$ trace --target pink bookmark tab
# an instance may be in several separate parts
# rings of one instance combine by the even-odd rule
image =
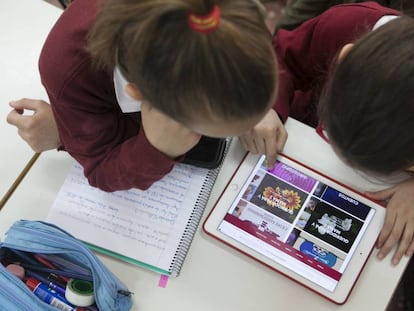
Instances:
[[[159,281],[158,286],[162,288],[166,288],[169,278],[169,276],[165,275],[162,274],[160,277]]]

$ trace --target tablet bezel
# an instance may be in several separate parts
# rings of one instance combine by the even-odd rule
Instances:
[[[260,156],[248,153],[237,169],[224,190],[210,212],[203,224],[203,230],[209,235],[280,273],[324,297],[325,298],[337,304],[344,304],[348,298],[374,247],[379,234],[382,227],[385,216],[385,207],[371,200],[364,196],[359,192],[317,171],[302,163],[293,159],[286,155],[279,155],[278,160],[298,170],[303,173],[320,181],[353,198],[370,207],[375,209],[375,213],[355,251],[344,273],[338,283],[335,290],[332,292],[297,274],[264,256],[250,248],[219,231],[218,227],[236,198],[242,190],[253,170],[257,166]]]

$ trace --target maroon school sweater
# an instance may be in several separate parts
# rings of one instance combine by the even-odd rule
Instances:
[[[289,116],[314,126],[318,123],[317,105],[321,91],[327,79],[331,66],[334,62],[337,54],[344,45],[352,42],[371,31],[376,22],[384,15],[400,15],[397,11],[379,5],[375,2],[364,2],[366,3],[348,4],[335,6],[315,18],[304,23],[293,31],[280,30],[275,34],[273,42],[277,56],[279,69],[279,88],[277,101],[274,107],[284,121]]]
[[[76,0],[64,12],[51,31],[44,45],[39,61],[40,75],[49,97],[58,127],[63,150],[68,151],[84,168],[84,173],[90,184],[106,191],[111,191],[134,188],[146,189],[154,182],[166,175],[176,163],[151,146],[141,129],[140,113],[123,113],[117,103],[113,80],[113,70],[99,71],[92,67],[90,56],[85,48],[87,34],[96,17],[96,0]],[[396,15],[395,11],[372,4],[356,4],[347,6],[339,6],[304,24],[296,30],[289,32],[281,30],[275,36],[274,43],[279,63],[280,76],[279,95],[275,108],[284,120],[290,115],[307,122],[317,117],[309,101],[299,101],[309,95],[314,96],[317,92],[313,91],[316,76],[324,78],[331,62],[340,47],[344,44],[371,30],[376,21],[382,16],[387,14]]]
[[[166,175],[173,167],[175,162],[154,148],[150,144],[146,138],[141,126],[140,113],[123,113],[118,105],[115,93],[113,79],[113,70],[107,71],[98,71],[91,65],[91,58],[86,49],[86,37],[96,17],[97,6],[96,1],[88,0],[76,0],[64,12],[51,31],[43,47],[39,62],[40,73],[42,82],[46,89],[57,124],[62,145],[62,149],[70,153],[84,168],[84,173],[90,184],[106,191],[113,191],[134,188],[146,189],[155,181]]]

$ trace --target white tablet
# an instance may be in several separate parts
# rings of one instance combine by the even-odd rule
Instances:
[[[310,289],[337,304],[345,303],[375,244],[385,218],[385,208],[363,196],[359,193],[284,155],[279,155],[276,165],[271,169],[267,169],[265,158],[248,154],[241,164],[205,221],[203,227],[208,234]]]

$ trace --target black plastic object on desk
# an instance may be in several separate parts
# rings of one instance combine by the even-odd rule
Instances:
[[[214,138],[202,136],[199,143],[188,152],[185,157],[183,163],[189,164],[200,167],[211,169],[217,168],[221,163],[224,157],[225,153],[226,145],[228,141],[224,138]]]

